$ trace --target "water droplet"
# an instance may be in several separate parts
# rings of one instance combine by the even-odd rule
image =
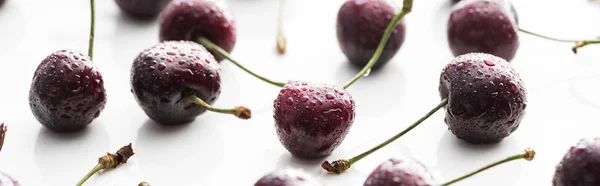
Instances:
[[[499,93],[498,92],[494,92],[492,93],[491,94],[492,98],[493,98],[497,97]]]
[[[285,103],[289,105],[292,105],[294,101],[292,97],[287,97],[289,98],[285,100]]]
[[[306,96],[302,96],[301,98],[301,102],[304,103],[306,103],[309,99],[310,98]]]
[[[163,63],[161,63],[158,65],[158,69],[159,71],[163,71],[166,67],[167,66]]]
[[[201,63],[196,63],[196,67],[200,69],[204,68],[203,67]]]
[[[366,73],[362,76],[366,76],[365,77],[370,75],[371,69],[367,70]]]
[[[478,75],[483,75],[483,72],[479,70],[476,72]]]
[[[168,55],[176,55],[176,53],[171,51],[167,52]]]
[[[71,91],[71,92],[75,94],[79,93],[80,91],[81,93],[82,87],[78,87],[74,89]]]
[[[326,98],[330,100],[335,98],[335,97],[332,93],[328,93],[324,96],[326,96]]]

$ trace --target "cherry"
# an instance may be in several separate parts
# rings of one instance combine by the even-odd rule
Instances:
[[[120,148],[117,152],[113,153],[108,153],[98,159],[98,164],[81,179],[76,185],[76,186],[80,186],[92,176],[96,173],[102,170],[108,170],[117,168],[117,166],[127,163],[128,159],[134,155],[135,154],[132,147],[131,143],[127,145]]]
[[[512,6],[508,0],[463,0],[454,5],[453,9],[448,22],[447,33],[448,43],[452,53],[456,56],[469,53],[478,52],[493,54],[506,60],[511,61],[515,55],[519,46],[519,40],[516,14],[513,11]]]
[[[7,174],[3,172],[0,171],[0,186],[20,186],[21,184],[16,180]]]
[[[269,173],[260,178],[253,186],[324,186],[321,182],[309,174],[301,170],[297,169],[290,168],[286,168]]]
[[[231,114],[243,119],[247,119],[251,117],[251,111],[244,107],[237,107],[233,109],[225,109],[215,108],[211,106],[218,98],[221,92],[221,68],[213,56],[202,46],[196,43],[189,41],[164,41],[141,52],[134,61],[131,70],[131,89],[134,96],[139,105],[150,118],[158,123],[170,125],[180,124],[190,122],[207,110],[220,113]]]
[[[67,49],[59,50],[46,57],[39,65],[34,74],[29,94],[29,99],[30,107],[34,116],[42,125],[51,130],[57,132],[71,132],[81,130],[98,117],[105,106],[106,102],[106,92],[104,88],[102,76],[95,65],[92,62],[94,34],[94,23],[95,19],[94,10],[94,1],[91,0],[91,24],[88,57],[75,50]]]
[[[236,31],[235,22],[231,13],[223,1],[205,0],[173,0],[166,7],[160,17],[160,41],[176,40],[174,41],[185,40],[196,41],[199,36],[208,38],[228,53],[232,51],[236,42]],[[215,54],[215,59],[219,62],[224,59],[220,56]]]
[[[342,51],[346,56],[350,63],[356,66],[364,67],[373,55],[385,30],[387,25],[394,16],[400,11],[400,7],[395,3],[385,0],[347,0],[341,7],[338,13],[336,27],[338,43]],[[403,19],[394,28],[394,30],[381,55],[377,63],[373,68],[378,68],[388,63],[399,50],[405,39],[406,26]]]
[[[557,166],[555,172],[553,179],[553,186],[593,186],[600,185],[600,163],[600,137],[594,138],[583,138],[575,145],[571,147]]]
[[[115,0],[116,3],[122,11],[133,17],[141,19],[146,19],[158,16],[161,12],[171,0]]]
[[[383,162],[374,170],[373,170],[364,183],[363,186],[394,186],[399,185],[422,186],[447,186],[470,177],[485,170],[501,164],[520,159],[524,159],[531,162],[535,156],[535,151],[532,149],[526,149],[524,152],[511,156],[483,167],[475,171],[450,181],[439,185],[430,172],[422,163],[415,159],[409,157],[391,158]]]
[[[526,93],[523,83],[519,76],[506,60],[489,54],[477,53],[470,53],[458,56],[444,68],[440,76],[439,90],[442,101],[425,115],[407,128],[384,142],[350,159],[343,159],[332,162],[324,161],[322,167],[329,172],[340,173],[345,171],[355,163],[372,153],[394,141],[416,127],[440,109],[446,107],[446,116],[445,120],[451,132],[459,138],[470,143],[498,143],[517,129],[524,115],[527,102]]]

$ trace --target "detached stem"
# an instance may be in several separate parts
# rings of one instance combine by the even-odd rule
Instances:
[[[76,186],[80,186],[92,176],[99,171],[105,168],[104,167],[102,164],[97,164],[94,168],[83,177],[76,185]]]
[[[282,87],[286,84],[284,83],[270,80],[266,78],[256,74],[240,64],[238,62],[231,58],[229,54],[224,50],[206,38],[204,37],[197,37],[197,42],[212,51],[219,54],[240,68],[253,76],[266,82],[279,87]]]
[[[344,85],[343,84],[343,88],[346,89],[349,87],[359,79],[365,75],[376,63],[381,55],[388,40],[391,35],[393,30],[397,25],[400,20],[406,15],[412,11],[413,0],[403,0],[403,7],[400,13],[396,15],[388,25],[378,46],[372,57],[362,70],[353,78]]]
[[[93,60],[93,53],[94,39],[95,21],[95,4],[94,0],[90,0],[91,8],[91,20],[90,33],[88,51],[88,55],[90,58],[90,60]]]
[[[284,54],[286,50],[287,39],[286,38],[283,32],[283,28],[284,18],[283,20],[284,14],[285,0],[280,0],[279,13],[278,17],[277,44],[278,51],[280,54]]]
[[[523,152],[519,154],[508,157],[504,159],[487,165],[477,170],[460,177],[445,183],[440,186],[447,186],[457,182],[463,180],[483,171],[501,164],[515,160],[522,159],[524,159],[528,161],[532,161],[535,156],[535,151],[532,149],[527,148],[524,152]]]
[[[212,106],[205,102],[203,100],[196,96],[191,96],[187,98],[190,100],[190,101],[203,107],[210,111],[225,114],[231,114],[236,116],[241,119],[250,119],[251,117],[251,110],[245,107],[241,106],[236,107],[232,109],[217,108]]]
[[[558,42],[570,43],[574,43],[576,45],[572,48],[572,52],[577,53],[577,49],[578,49],[590,44],[596,44],[600,43],[600,38],[599,38],[595,40],[571,40],[559,39],[543,35],[535,33],[519,28],[518,30],[524,33],[528,34],[545,39]]]
[[[0,151],[2,150],[3,144],[4,143],[7,130],[7,126],[3,123],[0,123]]]
[[[448,99],[444,98],[438,105],[431,110],[424,116],[411,125],[407,128],[389,139],[382,143],[369,150],[358,155],[348,160],[338,160],[331,163],[326,161],[322,164],[322,168],[323,168],[329,172],[336,173],[341,173],[350,168],[352,164],[357,162],[365,157],[387,145],[401,137],[416,127],[448,103]]]

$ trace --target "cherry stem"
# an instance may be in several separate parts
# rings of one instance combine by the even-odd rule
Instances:
[[[349,87],[359,79],[365,75],[376,63],[381,55],[388,40],[391,35],[393,30],[401,19],[406,15],[412,11],[413,0],[403,0],[403,7],[400,13],[397,14],[388,25],[373,56],[360,72],[353,78],[344,85],[343,88],[346,89]]]
[[[90,0],[91,8],[91,20],[90,33],[88,51],[88,55],[90,58],[91,61],[93,58],[93,51],[94,39],[95,21],[95,5],[94,0]]]
[[[3,123],[0,123],[0,150],[1,152],[4,143],[7,130],[7,126]]]
[[[284,10],[285,0],[280,0],[279,13],[278,17],[277,44],[278,51],[280,54],[284,54],[286,50],[287,39],[286,38],[283,32],[283,26],[284,20],[283,18],[284,14]]]
[[[443,184],[440,186],[447,186],[452,184],[470,177],[483,171],[501,164],[520,159],[524,159],[528,161],[532,161],[533,160],[535,156],[535,152],[533,149],[527,148],[525,151],[519,154],[514,155],[487,165],[477,170],[465,175]]]
[[[600,38],[598,38],[594,40],[571,40],[559,39],[543,35],[535,33],[519,28],[518,30],[524,33],[528,34],[542,38],[553,41],[560,42],[569,43],[573,43],[576,45],[572,48],[572,52],[577,53],[577,49],[578,49],[590,44],[596,44],[600,43]]]
[[[76,185],[76,186],[80,186],[92,176],[99,171],[105,168],[102,164],[97,164],[94,168],[85,175]]]
[[[141,182],[141,184],[140,182],[138,186],[149,186],[151,185],[147,182]]]
[[[217,108],[210,105],[198,97],[196,96],[189,96],[188,98],[190,101],[203,107],[210,111],[225,114],[231,114],[241,119],[250,119],[251,117],[251,110],[247,108],[242,106],[238,106],[232,109]]]
[[[322,164],[322,168],[330,172],[334,173],[338,173],[338,174],[343,172],[351,167],[351,165],[355,163],[374,152],[380,149],[401,137],[416,127],[448,103],[448,98],[444,98],[439,104],[427,113],[427,114],[405,129],[384,142],[367,151],[360,154],[348,160],[338,160],[331,163],[326,161]]]
[[[197,42],[212,51],[219,54],[246,72],[252,75],[257,78],[262,80],[266,82],[279,87],[282,87],[286,84],[284,83],[270,80],[255,73],[251,71],[237,62],[236,60],[232,59],[228,53],[217,45],[212,42],[208,39],[204,37],[201,36],[197,38]]]

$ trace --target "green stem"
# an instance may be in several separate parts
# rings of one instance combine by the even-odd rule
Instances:
[[[400,20],[406,15],[412,11],[413,0],[403,0],[403,7],[400,13],[396,15],[388,25],[373,56],[361,71],[353,78],[344,85],[343,84],[343,88],[346,89],[349,87],[359,79],[365,75],[376,63],[381,55],[388,40],[391,35],[393,30],[397,25]]]
[[[457,182],[463,180],[483,171],[501,164],[515,160],[521,159],[525,159],[529,161],[533,160],[535,156],[535,151],[532,149],[526,149],[525,151],[519,154],[511,156],[499,161],[494,162],[483,167],[477,170],[465,175],[445,183],[440,186],[447,186]]]
[[[220,55],[227,59],[235,65],[237,66],[246,72],[252,75],[257,78],[262,80],[266,82],[279,87],[282,87],[286,84],[284,83],[270,80],[255,73],[249,70],[230,57],[230,55],[224,50],[206,38],[201,36],[197,38],[197,42],[212,51],[219,54]]]
[[[284,54],[286,50],[287,39],[283,33],[283,24],[284,20],[283,18],[284,14],[284,10],[285,0],[280,0],[279,13],[278,21],[277,40],[277,47],[280,54]]]
[[[518,28],[518,30],[524,33],[528,34],[542,38],[550,40],[559,42],[572,43],[579,42],[576,40],[569,40],[559,39],[547,36],[546,36],[539,34],[528,31],[521,28]]]
[[[81,186],[86,181],[93,175],[99,171],[105,168],[104,167],[102,164],[97,164],[94,168],[83,177],[76,185],[77,186]]]
[[[245,119],[249,119],[251,116],[251,112],[248,108],[241,106],[236,107],[232,109],[217,108],[212,106],[205,102],[203,100],[196,96],[189,96],[188,99],[194,103],[199,105],[205,108],[210,111],[220,113],[227,114],[231,114],[237,116],[238,118]]]
[[[354,157],[349,160],[351,164],[353,164],[357,162],[372,153],[389,144],[407,133],[416,127],[436,112],[443,107],[448,103],[448,98],[444,98],[438,105],[431,110],[424,116],[411,125],[407,128],[389,139],[373,148]]]
[[[93,60],[93,51],[94,39],[95,21],[95,5],[94,0],[90,0],[91,8],[91,20],[90,33],[88,51],[88,55],[90,58],[90,60]]]

